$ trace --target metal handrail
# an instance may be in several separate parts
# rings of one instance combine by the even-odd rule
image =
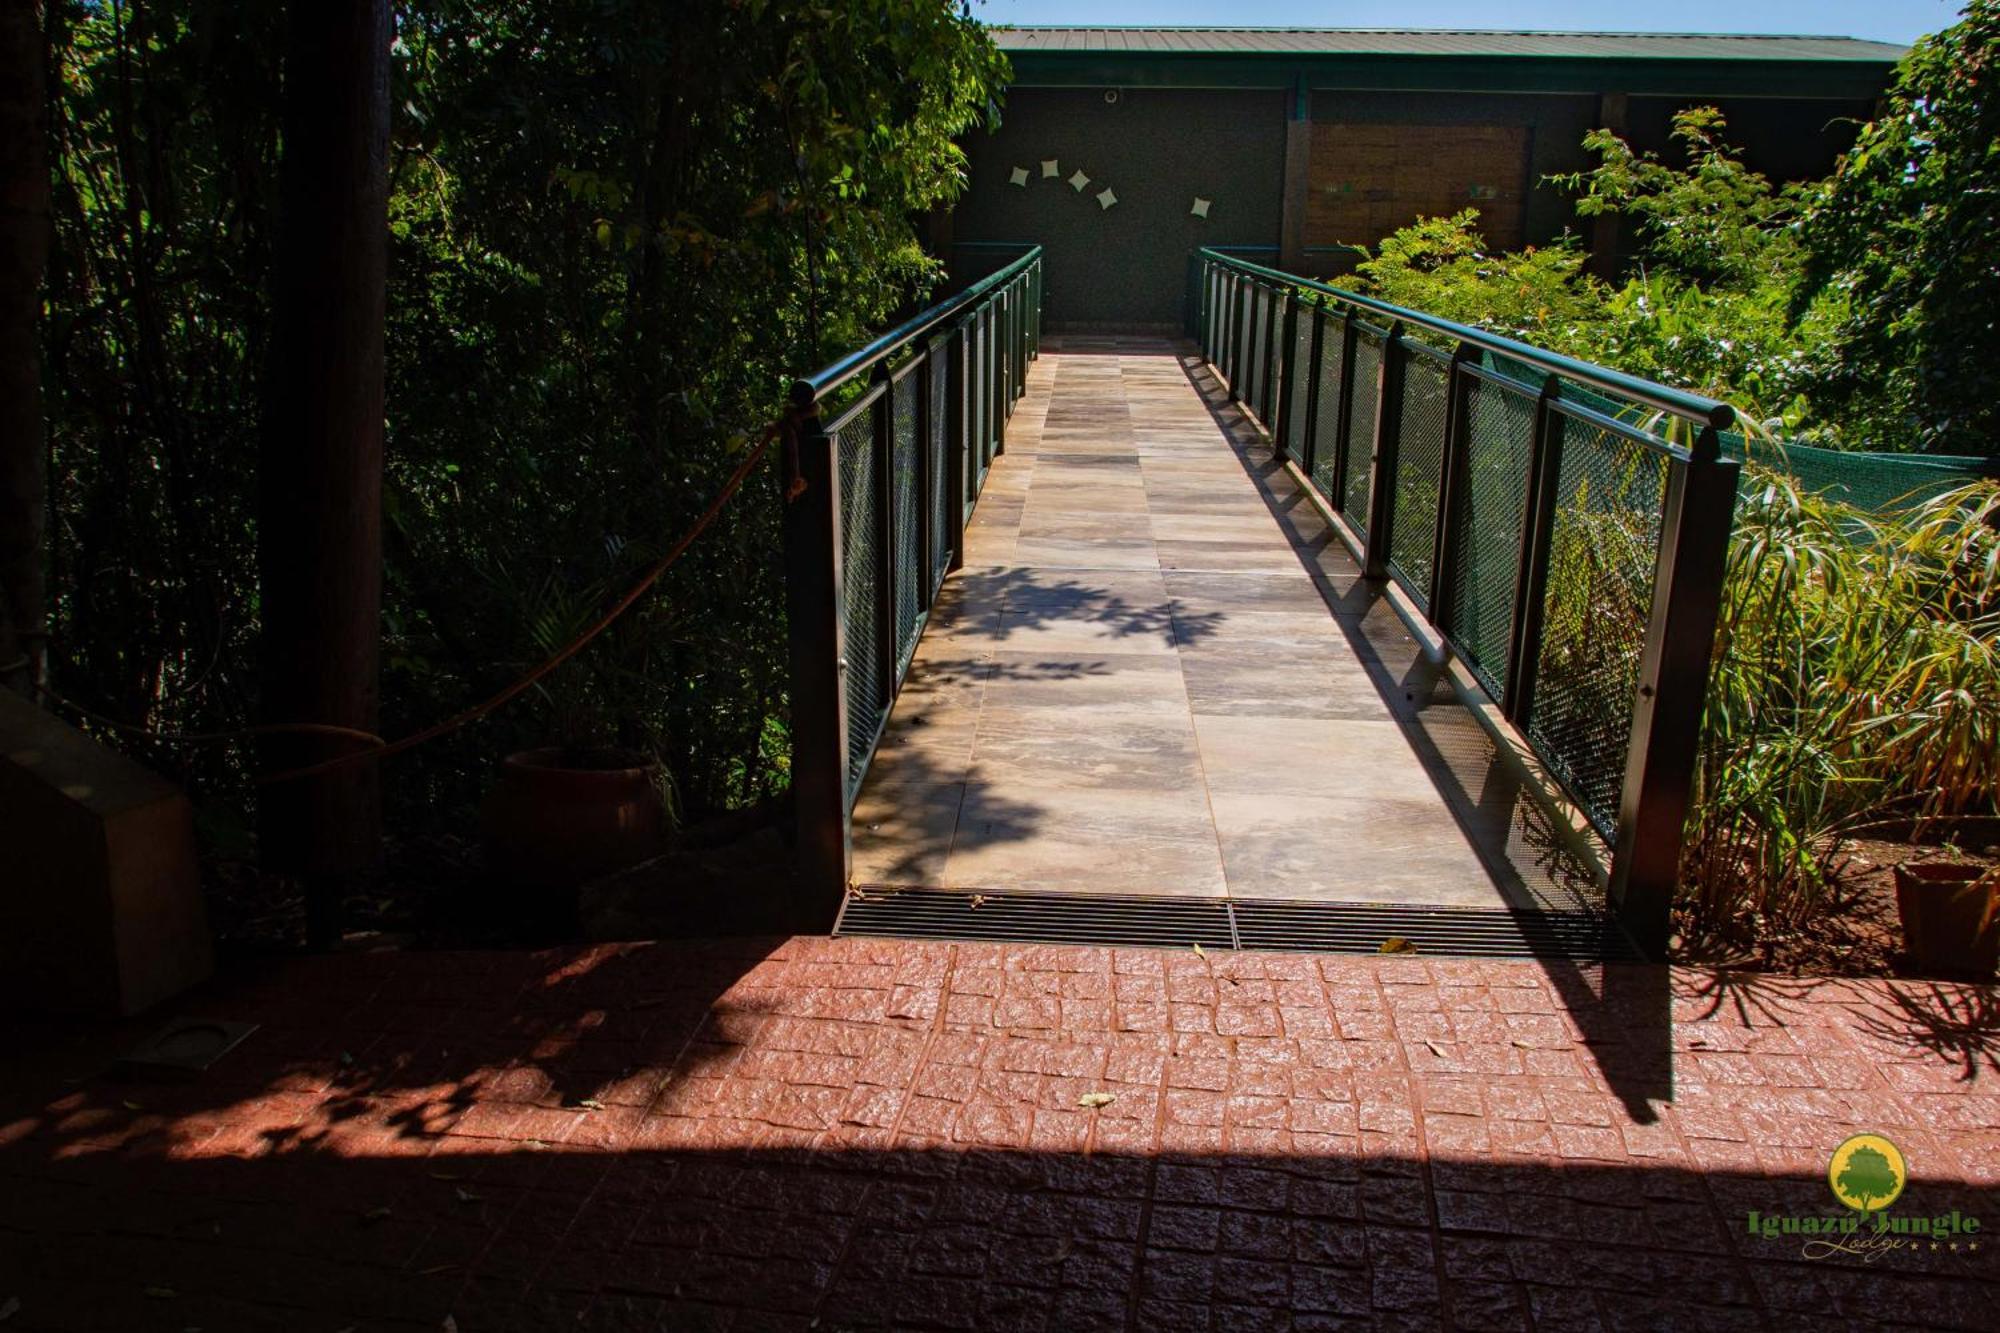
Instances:
[[[1719,453],[1719,429],[1734,419],[1725,405],[1204,248],[1195,253],[1192,334],[1230,396],[1264,432],[1301,487],[1318,496],[1365,578],[1403,586],[1413,614],[1424,618],[1611,847],[1607,900],[1641,949],[1658,956],[1666,949],[1723,583],[1739,463]],[[1564,395],[1570,381],[1697,423],[1693,448],[1678,447],[1636,424]],[[1617,566],[1586,525],[1609,520],[1647,544]],[[1582,590],[1551,591],[1563,550],[1589,552]],[[1476,404],[1489,388],[1513,400],[1513,410],[1476,428]],[[1626,471],[1621,448],[1649,461],[1625,490],[1614,480],[1593,490],[1593,476]],[[1411,369],[1427,364],[1424,417],[1409,417]],[[1413,330],[1442,334],[1456,346],[1448,353],[1406,336]],[[1521,379],[1490,363],[1495,355],[1540,372]],[[1560,664],[1583,648],[1594,652],[1588,672]],[[1551,604],[1562,605],[1564,630],[1549,638]],[[1623,602],[1590,603],[1597,581]],[[1645,585],[1619,593],[1617,579]],[[1589,428],[1573,438],[1567,421]]]
[[[1244,260],[1216,248],[1204,247],[1199,253],[1213,261],[1267,280],[1320,293],[1343,303],[1463,343],[1534,366],[1550,373],[1722,431],[1734,424],[1737,415],[1730,405],[1546,350],[1499,335]]]
[[[790,394],[795,405],[807,408],[890,358],[911,343],[975,305],[986,294],[1028,270],[1041,257],[1042,247],[1036,244],[1002,268],[928,308],[862,347],[811,375],[796,380]]]

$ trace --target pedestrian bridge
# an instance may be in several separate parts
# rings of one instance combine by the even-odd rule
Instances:
[[[1691,742],[1666,778],[1644,777],[1662,674],[1660,589],[1681,560],[1683,616],[1694,573],[1666,539],[1685,528],[1677,469],[1730,469],[1563,395],[1572,362],[1525,382],[1495,373],[1476,343],[1436,352],[1411,336],[1426,327],[1222,256],[1203,257],[1192,337],[1041,336],[1038,269],[1029,258],[1000,270],[987,306],[916,330],[902,359],[863,352],[798,391],[821,412],[798,447],[804,495],[792,506],[795,718],[802,844],[838,882],[842,932],[1372,950],[1405,939],[1431,952],[1616,952],[1663,938],[1664,897],[1626,882],[1648,857],[1620,844],[1620,826],[1650,814],[1621,790],[1629,774],[1685,793]],[[1567,588],[1564,502],[1600,513],[1608,490],[1651,525],[1638,577],[1647,605],[1602,605],[1603,587]],[[1579,712],[1556,676],[1578,594],[1603,615],[1629,661],[1585,653],[1624,710],[1580,742],[1549,725]],[[1491,605],[1440,628],[1428,606],[1466,606],[1481,578],[1507,603],[1496,640]],[[1504,528],[1479,491],[1499,469],[1510,471],[1516,511]],[[1537,715],[1519,687],[1539,674],[1546,705]],[[1588,466],[1609,444],[1626,471]],[[1589,542],[1585,559],[1630,558]]]

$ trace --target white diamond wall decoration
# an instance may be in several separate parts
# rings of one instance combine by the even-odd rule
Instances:
[[[1096,196],[1102,210],[1107,210],[1119,201],[1111,188],[1108,187]]]
[[[1204,219],[1208,217],[1212,201],[1199,197],[1195,197],[1190,210],[1191,215]]]
[[[1029,174],[1026,168],[1017,166],[1011,169],[1010,178],[1010,183],[1015,186],[1025,186],[1029,178]]]
[[[1068,183],[1080,194],[1090,182],[1090,178],[1079,169],[1069,178]]]
[[[1058,160],[1054,159],[1041,161],[1041,174],[1043,178],[1058,178],[1059,174]]]

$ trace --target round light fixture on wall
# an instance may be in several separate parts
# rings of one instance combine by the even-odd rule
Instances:
[[[1103,99],[1106,104],[1116,104],[1120,99],[1120,93],[1118,89],[1112,88],[1104,90]]]

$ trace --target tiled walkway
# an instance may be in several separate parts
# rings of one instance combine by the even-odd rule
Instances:
[[[260,1031],[199,1081],[169,1086],[112,1082],[102,1067],[138,1030],[8,1028],[0,1049],[0,1330],[579,1330],[905,1328],[1027,1330],[1992,1328],[2000,1289],[2000,1051],[1992,989],[1723,977],[1696,971],[1398,959],[793,940],[607,947],[550,954],[377,954],[299,961],[193,998],[180,1011],[260,1022]],[[1898,1216],[1979,1215],[1987,1231],[1860,1256],[1753,1234],[1749,1214],[1837,1215],[1825,1174],[1830,1150],[1862,1128],[1891,1136],[1911,1165]]]
[[[862,884],[1504,906],[1574,906],[1587,885],[1548,812],[1526,792],[1520,766],[1498,752],[1428,655],[1189,350],[1160,339],[1054,340],[1036,365],[968,534],[966,568],[948,582],[855,811],[855,879]]]

